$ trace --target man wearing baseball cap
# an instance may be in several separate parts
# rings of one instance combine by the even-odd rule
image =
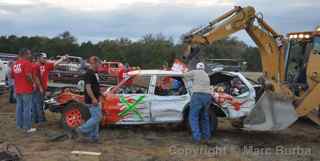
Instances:
[[[189,72],[185,73],[185,77],[188,82],[187,83],[191,82],[191,89],[192,93],[190,105],[189,118],[189,123],[192,131],[192,135],[193,139],[196,143],[201,143],[199,142],[203,141],[208,144],[208,142],[211,137],[211,126],[209,116],[207,109],[208,106],[212,103],[212,99],[210,87],[210,80],[208,74],[204,71],[205,67],[204,63],[201,62],[196,65],[196,70],[193,70]],[[202,127],[201,129],[199,128]]]
[[[36,106],[35,113],[34,112],[35,118],[35,123],[42,123],[46,121],[43,109],[43,101],[45,93],[48,87],[49,77],[49,72],[53,70],[54,70],[55,66],[62,62],[63,61],[69,57],[67,56],[63,56],[58,60],[54,62],[48,60],[47,58],[47,54],[42,52],[38,54],[38,60],[37,58],[38,63],[39,73],[39,77],[41,85],[42,86],[37,88],[41,90],[35,94],[34,95],[33,101]]]
[[[33,54],[32,69],[32,74],[34,82],[33,87],[34,87],[32,97],[32,104],[33,102],[32,111],[32,119],[34,123],[41,123],[45,121],[44,115],[44,111],[42,109],[43,104],[42,101],[42,95],[44,92],[40,79],[40,71],[39,54]]]

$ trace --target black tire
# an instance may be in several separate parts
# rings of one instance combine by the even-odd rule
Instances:
[[[67,104],[63,110],[61,116],[61,124],[64,129],[68,131],[70,131],[75,128],[79,126],[89,119],[90,118],[90,114],[89,109],[85,104],[77,102],[71,102]]]
[[[211,122],[211,134],[213,137],[216,132],[218,125],[218,120],[215,113],[213,109],[212,108],[214,107],[210,107],[208,110],[210,122]],[[187,131],[191,132],[191,128],[189,122],[188,115],[189,117],[189,108],[191,107],[187,107],[184,112],[183,115],[183,119],[182,126],[183,128],[189,130]]]

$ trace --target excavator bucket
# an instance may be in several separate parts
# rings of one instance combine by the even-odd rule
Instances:
[[[244,129],[246,130],[265,131],[273,131],[285,129],[295,122],[298,118],[291,100],[287,98],[284,98],[273,93],[268,91],[265,91],[258,101],[255,107],[251,112],[244,120]]]

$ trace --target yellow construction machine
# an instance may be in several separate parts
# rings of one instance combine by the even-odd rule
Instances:
[[[320,118],[317,112],[320,102],[320,28],[310,32],[300,32],[290,33],[285,37],[272,29],[272,27],[265,22],[261,14],[256,14],[255,10],[252,6],[244,7],[236,6],[235,8],[212,21],[206,26],[194,29],[183,36],[183,41],[187,46],[184,57],[188,57],[198,46],[211,44],[216,41],[227,37],[232,34],[241,30],[245,30],[258,47],[262,64],[263,76],[261,80],[263,80],[264,92],[257,102],[256,106],[244,120],[244,128],[254,130],[266,131],[267,130],[279,130],[284,129],[291,125],[300,117],[306,116],[315,122],[320,125]]]

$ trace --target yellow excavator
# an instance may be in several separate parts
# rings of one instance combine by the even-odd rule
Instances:
[[[262,15],[257,14],[254,8],[250,6],[246,7],[235,6],[235,8],[212,21],[206,26],[195,29],[183,35],[183,43],[187,46],[183,57],[188,57],[195,49],[202,45],[207,45],[224,38],[238,31],[245,30],[258,47],[261,59],[263,76],[262,76],[264,91],[262,95],[258,100],[255,107],[243,121],[243,125],[245,129],[262,131],[273,130],[279,130],[287,128],[292,124],[300,117],[307,116],[320,126],[320,118],[318,112],[320,100],[320,27],[314,31],[289,33],[286,37],[277,33],[263,19]]]

